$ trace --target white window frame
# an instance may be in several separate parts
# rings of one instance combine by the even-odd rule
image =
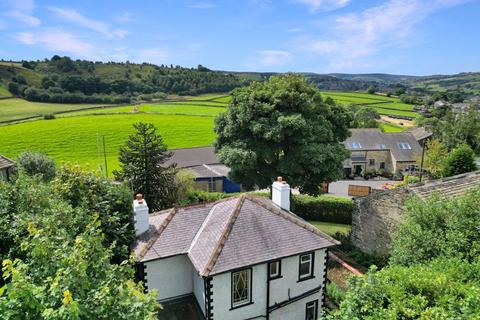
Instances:
[[[208,191],[211,192],[217,192],[216,184],[216,180],[213,178],[209,178],[208,183]]]
[[[276,260],[269,263],[269,278],[271,279],[275,279],[281,277],[281,262],[280,260]],[[272,266],[275,265],[276,267],[275,273],[272,273]]]
[[[303,254],[299,256],[299,280],[307,279],[313,277],[313,268],[314,258],[314,254],[312,251],[311,253]],[[302,275],[301,272],[301,268],[303,264],[305,264],[308,263],[309,265],[309,269],[308,267],[309,272],[305,274]],[[303,258],[309,258],[307,259],[303,260],[305,259]]]
[[[251,267],[246,269],[238,270],[239,271],[232,272],[231,291],[231,300],[232,308],[235,308],[250,304],[252,303],[252,271]],[[246,282],[247,288],[247,297],[241,300],[235,301],[235,292],[236,288],[235,285],[236,279],[237,281],[236,276],[238,275],[245,272],[246,272],[247,276]]]
[[[362,147],[360,143],[358,142],[349,142],[348,145],[351,149],[361,149]]]
[[[314,318],[318,317],[318,300],[313,300],[315,301],[311,301],[307,303],[306,302],[306,306],[305,319],[308,320],[307,317],[309,309],[312,309],[313,307]]]

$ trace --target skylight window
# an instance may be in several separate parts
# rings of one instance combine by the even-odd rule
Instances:
[[[361,149],[362,147],[360,143],[358,142],[349,142],[348,145],[350,149]]]
[[[403,142],[399,143],[398,144],[399,148],[403,150],[410,150],[412,149],[409,143]]]
[[[379,149],[386,149],[386,148],[385,144],[379,144]]]

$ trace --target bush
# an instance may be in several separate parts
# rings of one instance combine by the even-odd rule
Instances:
[[[24,152],[17,158],[19,170],[23,172],[29,176],[34,176],[38,175],[45,181],[50,181],[55,177],[56,173],[56,166],[54,160],[45,155],[46,154],[31,152]]]
[[[348,198],[328,196],[319,196],[317,197],[305,195],[293,195],[291,200],[291,211],[307,220],[311,220],[347,224],[351,224],[352,216],[354,205],[352,200]]]
[[[51,120],[55,119],[55,115],[53,114],[45,114],[44,116],[44,120]]]
[[[462,144],[456,148],[447,156],[443,162],[442,167],[442,176],[447,177],[472,171],[476,170],[475,157],[474,151],[466,144]]]
[[[331,282],[328,282],[326,286],[326,292],[327,296],[330,300],[331,301],[338,306],[344,300],[345,296],[345,292],[340,289],[335,283]]]

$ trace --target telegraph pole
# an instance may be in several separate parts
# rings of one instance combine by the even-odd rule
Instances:
[[[107,163],[106,150],[105,137],[103,134],[103,151],[104,155],[105,171],[105,175],[107,179],[108,177],[108,168]]]

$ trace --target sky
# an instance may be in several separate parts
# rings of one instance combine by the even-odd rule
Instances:
[[[480,70],[480,0],[220,0],[74,0],[0,0],[0,58],[8,60],[32,60],[49,58],[55,54],[90,60],[144,62],[194,67],[200,64],[215,70],[246,71],[341,73],[370,73],[374,72],[416,75],[447,74]]]

